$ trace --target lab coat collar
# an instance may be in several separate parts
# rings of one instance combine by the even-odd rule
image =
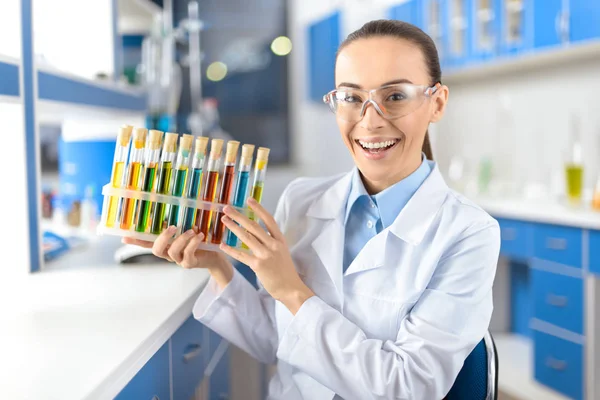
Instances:
[[[433,161],[428,161],[432,169],[430,174],[401,211],[389,228],[390,232],[404,241],[412,245],[416,245],[420,244],[446,198],[448,194],[449,190],[439,170],[439,167]]]
[[[307,216],[322,219],[331,219],[342,218],[341,222],[343,223],[343,217],[347,199],[351,185],[353,170],[341,176],[341,178],[334,182],[332,186],[325,191],[309,208],[307,212]]]

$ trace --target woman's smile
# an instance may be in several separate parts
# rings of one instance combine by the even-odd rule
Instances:
[[[354,145],[358,151],[366,158],[372,160],[380,160],[386,157],[390,154],[394,152],[401,140],[400,138],[384,137],[365,137],[354,140]]]

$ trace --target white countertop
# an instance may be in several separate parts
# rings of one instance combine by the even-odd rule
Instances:
[[[206,270],[185,270],[174,265],[154,264],[53,270],[31,275],[15,282],[0,282],[0,302],[2,310],[2,321],[0,331],[0,383],[2,398],[11,399],[60,400],[109,399],[114,397],[191,314],[193,304],[209,278]]]
[[[497,218],[505,218],[544,223],[563,225],[591,229],[600,230],[600,212],[592,210],[586,207],[576,208],[561,204],[557,202],[521,199],[501,199],[481,197],[471,199],[473,201],[493,216]]]

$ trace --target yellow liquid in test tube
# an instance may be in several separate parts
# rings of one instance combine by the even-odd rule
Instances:
[[[573,164],[567,164],[565,167],[567,190],[568,197],[571,202],[579,202],[582,196],[583,182],[583,168],[581,165]]]
[[[113,196],[109,200],[109,205],[107,218],[106,225],[108,227],[113,227],[116,219],[119,202],[119,197]],[[124,169],[125,165],[124,161],[115,163],[111,183],[114,188],[120,188],[123,177]]]

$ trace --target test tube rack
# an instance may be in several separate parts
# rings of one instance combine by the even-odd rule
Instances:
[[[188,208],[200,210],[213,211],[212,217],[214,218],[217,213],[222,212],[226,204],[217,203],[198,200],[155,193],[113,187],[110,183],[103,187],[102,192],[104,198],[100,223],[97,228],[98,235],[108,235],[124,237],[129,237],[146,241],[154,242],[159,236],[148,232],[142,233],[136,231],[133,227],[130,229],[123,229],[116,227],[106,227],[110,198],[118,198],[120,203],[125,199],[133,199],[138,203],[141,201],[148,201],[153,204],[160,203],[167,204],[168,206],[179,205],[179,219],[181,222],[183,212]],[[221,251],[218,244],[211,243],[210,232],[207,240],[199,245],[199,249],[211,251]],[[242,208],[229,205],[244,215],[249,216],[250,214],[248,208]],[[173,239],[182,233],[180,224]],[[237,248],[242,251],[248,251],[238,244]]]

